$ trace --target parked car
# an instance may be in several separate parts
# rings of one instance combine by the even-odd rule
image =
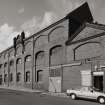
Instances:
[[[90,87],[79,87],[81,88],[73,89],[67,89],[67,94],[69,97],[70,95],[73,100],[77,98],[77,97],[80,98],[93,99],[97,100],[99,103],[104,104],[105,102],[105,93],[97,90]]]

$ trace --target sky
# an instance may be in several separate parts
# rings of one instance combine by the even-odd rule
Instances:
[[[64,17],[70,12],[82,4],[87,1],[91,10],[94,20],[98,22],[98,23],[105,24],[105,0],[0,0],[0,51],[1,51],[9,47],[13,44],[13,38],[19,34],[23,31],[25,31],[27,37],[35,33],[53,23]]]

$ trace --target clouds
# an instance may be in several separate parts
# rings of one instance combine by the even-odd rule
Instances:
[[[18,10],[19,15],[20,14],[24,13],[24,8],[22,8]]]
[[[58,19],[58,16],[53,12],[44,12],[46,13],[42,16],[44,17],[39,17],[35,16],[31,19],[27,21],[23,24],[21,25],[21,29],[25,31],[26,32],[30,33],[30,35],[31,35],[46,27],[54,22]]]
[[[3,50],[12,45],[13,41],[13,39],[18,33],[18,32],[14,30],[16,29],[12,26],[10,26],[6,23],[4,23],[4,24],[0,26],[0,51]]]
[[[82,4],[81,0],[48,0],[48,1],[52,7],[55,12],[62,18],[63,17],[73,10],[74,9],[78,7],[78,6]]]
[[[21,30],[24,30],[26,35],[26,37],[27,37],[35,33],[51,24],[55,21],[56,21],[57,17],[57,15],[55,13],[51,12],[45,12],[44,16],[42,17],[37,17],[35,16],[31,19],[27,21],[23,24],[21,26]],[[13,38],[19,34],[20,33],[22,32],[20,31],[16,31],[14,26],[11,26],[7,23],[5,23],[1,25],[0,28],[0,51],[1,51],[12,45],[13,45]]]
[[[9,15],[5,17],[8,18],[4,20],[9,22],[7,23],[3,21],[4,24],[0,23],[2,24],[0,27],[0,51],[2,48],[2,50],[12,45],[14,36],[16,36],[21,32],[24,30],[26,34],[26,37],[30,36],[39,31],[42,29],[43,29],[51,24],[67,15],[70,12],[81,5],[82,4],[87,1],[91,9],[91,11],[95,19],[101,23],[105,24],[105,11],[104,3],[105,5],[105,0],[46,0],[46,3],[44,4],[41,4],[41,6],[43,8],[37,9],[39,10],[35,9],[41,7],[40,6],[39,4],[37,4],[36,8],[35,8],[31,6],[27,5],[30,3],[31,5],[31,0],[25,7],[25,4],[20,6],[20,5],[18,6],[19,8],[15,10],[16,14],[15,18],[14,15],[10,15],[13,16],[9,18],[10,14],[8,11]],[[15,28],[14,26],[10,26],[11,23],[18,27]],[[17,30],[21,30],[22,31],[17,31],[16,28],[20,28]],[[47,9],[44,9],[46,5]],[[44,13],[43,15],[41,14]],[[40,3],[42,3],[41,1]],[[4,11],[3,13],[5,13]],[[14,17],[14,21],[13,19]],[[37,11],[34,11],[35,10]],[[39,16],[40,15],[42,16]],[[43,5],[43,7],[42,6]]]

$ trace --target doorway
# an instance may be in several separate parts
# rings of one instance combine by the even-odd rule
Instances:
[[[94,84],[94,88],[98,89],[99,91],[103,91],[103,76],[94,76],[93,80]]]

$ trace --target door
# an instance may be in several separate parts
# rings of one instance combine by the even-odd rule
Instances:
[[[94,78],[94,87],[99,90],[102,91],[103,91],[103,76],[94,76],[93,80]]]
[[[2,75],[0,75],[0,86],[2,83]]]
[[[49,91],[52,92],[61,92],[61,77],[49,77]]]

